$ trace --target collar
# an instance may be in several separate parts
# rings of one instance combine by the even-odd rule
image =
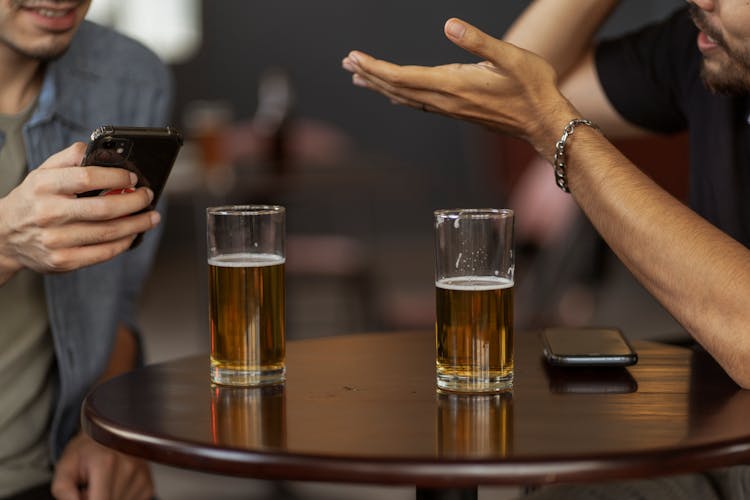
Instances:
[[[44,78],[38,99],[38,106],[28,122],[30,127],[56,119],[63,121],[76,128],[85,128],[87,123],[87,108],[96,104],[88,101],[86,97],[104,76],[103,70],[92,64],[85,48],[91,42],[92,24],[85,20],[80,27],[69,48],[63,56],[47,65]]]

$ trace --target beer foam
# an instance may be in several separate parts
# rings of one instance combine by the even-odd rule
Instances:
[[[475,291],[492,290],[507,288],[511,288],[514,284],[513,280],[494,276],[465,276],[459,277],[446,278],[439,280],[435,283],[436,287],[444,289],[453,290]]]
[[[285,263],[285,258],[281,256],[273,254],[253,253],[234,253],[232,254],[225,254],[213,257],[208,259],[208,264],[219,267],[259,267],[282,264]]]

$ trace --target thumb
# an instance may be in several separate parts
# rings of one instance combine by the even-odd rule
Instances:
[[[62,167],[77,166],[81,165],[86,149],[86,144],[83,142],[74,142],[73,144],[49,157],[45,162],[41,164],[39,168],[57,168]]]
[[[456,18],[451,18],[445,23],[444,30],[446,37],[458,46],[469,52],[493,63],[499,68],[504,68],[507,64],[508,60],[513,54],[512,45],[488,35],[482,31],[468,23]]]

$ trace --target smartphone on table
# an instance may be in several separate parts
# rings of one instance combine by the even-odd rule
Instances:
[[[176,128],[168,127],[161,128],[116,126],[107,125],[98,128],[92,133],[81,166],[98,166],[123,168],[135,173],[138,178],[135,188],[143,186],[151,189],[154,195],[152,202],[141,212],[155,209],[183,142],[182,134]],[[130,191],[127,189],[92,190],[78,195],[80,196],[91,196],[117,194]],[[140,234],[130,247],[136,247],[144,235]]]
[[[544,348],[544,355],[548,363],[553,366],[589,366],[618,367],[629,366],[637,363],[638,358],[637,354],[620,330],[616,328],[586,327],[557,327],[545,329],[542,333],[542,340]]]

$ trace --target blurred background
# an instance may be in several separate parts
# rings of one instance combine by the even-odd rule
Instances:
[[[556,190],[550,165],[538,163],[529,147],[469,124],[389,104],[386,98],[353,86],[340,61],[354,48],[397,63],[431,65],[476,60],[444,39],[443,24],[450,17],[460,17],[499,37],[529,2],[520,0],[456,0],[355,2],[343,0],[298,1],[196,0],[95,0],[89,18],[111,25],[151,46],[172,67],[177,91],[173,121],[188,137],[165,192],[169,205],[162,245],[141,306],[147,361],[152,362],[208,351],[205,239],[205,206],[224,204],[271,203],[287,206],[287,337],[293,339],[377,330],[431,329],[434,321],[432,210],[455,207],[508,207],[517,210],[516,330],[520,331],[553,324],[617,325],[631,338],[681,339],[680,328],[627,274],[565,195]],[[201,475],[200,484],[234,498],[230,485],[237,483],[236,498],[287,496],[298,498],[398,498],[394,489],[376,488],[355,490],[283,487],[221,478],[216,484]],[[676,168],[656,179],[684,198],[686,157],[679,149],[685,137],[621,145],[642,166],[667,162]],[[684,5],[684,0],[653,0],[649,2],[623,2],[600,34],[606,37],[641,25]],[[157,472],[163,498],[204,498],[202,492],[179,471],[160,467]],[[406,488],[403,498],[413,498],[413,490]]]

